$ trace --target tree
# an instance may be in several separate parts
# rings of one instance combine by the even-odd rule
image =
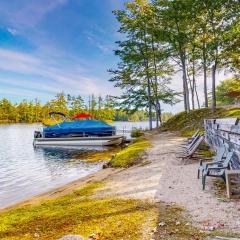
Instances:
[[[153,2],[158,19],[159,27],[159,34],[161,37],[161,42],[165,43],[165,47],[169,50],[171,56],[181,69],[182,73],[183,88],[184,106],[185,111],[190,111],[189,95],[189,91],[187,77],[187,68],[186,64],[187,58],[187,48],[189,41],[189,29],[191,29],[192,12],[192,8],[193,4],[191,0],[187,1],[177,0],[172,1],[164,0],[155,0]]]
[[[216,110],[216,74],[217,70],[225,65],[225,63],[222,59],[222,55],[226,47],[224,39],[224,35],[228,34],[232,24],[235,22],[235,16],[236,16],[235,12],[232,7],[238,5],[235,5],[235,1],[218,0],[212,1],[208,0],[204,0],[200,2],[206,13],[206,18],[209,37],[209,41],[208,48],[210,60],[210,64],[212,76],[212,108],[213,114]]]
[[[227,105],[231,104],[240,103],[240,79],[238,78],[231,78],[223,81],[217,86],[216,91],[216,95],[217,103],[220,105]]]
[[[50,107],[51,111],[54,111],[61,112],[65,114],[69,113],[68,112],[67,104],[68,104],[67,100],[64,93],[62,92],[56,95],[55,99],[54,99],[47,103],[49,109]]]
[[[69,112],[71,116],[73,116],[81,112],[82,112],[85,107],[84,105],[84,101],[82,97],[79,95],[75,97],[76,96],[72,96],[69,94],[68,93],[67,98],[68,103],[70,110],[70,112]]]
[[[171,102],[175,93],[166,86],[170,81],[169,75],[172,70],[170,67],[165,52],[158,45],[156,41],[156,33],[154,29],[156,25],[155,15],[153,6],[146,0],[137,0],[125,5],[126,9],[124,10],[119,10],[114,12],[121,25],[119,32],[125,35],[125,39],[122,41],[117,41],[118,49],[114,52],[120,59],[117,69],[110,69],[109,71],[112,75],[111,81],[115,83],[115,87],[119,87],[125,91],[120,98],[119,105],[124,107],[124,109],[133,112],[140,109],[148,109],[149,119],[149,128],[152,129],[153,108],[155,108],[156,114],[159,120],[161,120],[161,110],[160,101]]]

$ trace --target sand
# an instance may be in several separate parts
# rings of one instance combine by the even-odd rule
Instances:
[[[126,198],[146,199],[155,202],[165,202],[169,204],[176,204],[185,208],[192,224],[202,228],[209,226],[213,226],[227,230],[240,231],[240,201],[235,200],[231,200],[224,201],[215,194],[213,188],[212,179],[208,179],[205,192],[202,190],[201,181],[197,179],[198,160],[186,164],[175,156],[184,140],[183,138],[176,136],[176,134],[166,132],[148,136],[154,148],[147,149],[142,164],[126,169],[105,169],[73,182],[65,186],[40,195],[11,207],[26,205],[37,203],[43,200],[53,198],[67,194],[89,182],[96,181],[105,181],[105,187],[96,193],[96,197],[116,196]]]
[[[189,164],[187,164],[175,156],[179,151],[180,145],[183,143],[184,139],[171,133],[162,133],[150,137],[153,148],[147,150],[147,154],[144,161],[151,162],[144,166],[136,166],[109,176],[106,187],[101,193],[106,196],[118,196],[130,198],[147,199],[157,202],[162,201],[168,203],[175,203],[185,208],[192,221],[192,223],[203,229],[212,226],[227,230],[240,230],[240,200],[231,200],[224,201],[215,194],[213,188],[212,179],[208,178],[205,192],[202,189],[201,180],[197,179],[198,160],[193,161]],[[224,193],[223,198],[227,199]]]

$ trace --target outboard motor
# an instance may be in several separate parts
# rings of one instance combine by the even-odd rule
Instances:
[[[39,131],[34,131],[34,138],[41,138],[42,137],[42,133]]]

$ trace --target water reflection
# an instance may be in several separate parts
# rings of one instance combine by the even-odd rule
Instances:
[[[92,156],[97,153],[108,153],[109,149],[97,148],[82,149],[73,147],[69,148],[42,147],[34,148],[32,144],[34,130],[39,126],[26,124],[15,124],[11,125],[0,125],[0,208],[10,205],[30,197],[60,186],[101,169],[105,159],[100,157],[98,162],[88,161],[88,157]]]
[[[108,159],[120,149],[117,148],[109,148],[103,147],[83,149],[74,147],[68,148],[43,147],[33,148],[33,132],[36,130],[41,130],[41,124],[0,124],[0,208],[10,205],[25,199],[49,190],[63,185],[67,183],[97,171],[102,168],[103,162]],[[124,129],[130,129],[138,123],[132,123],[131,127],[126,125],[131,123],[116,123],[118,129],[122,129],[124,125]],[[143,127],[148,123],[141,123]]]

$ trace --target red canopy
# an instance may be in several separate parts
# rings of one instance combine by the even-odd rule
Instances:
[[[73,119],[85,119],[92,118],[94,117],[90,114],[86,113],[80,113],[82,114],[78,114],[73,117]]]

